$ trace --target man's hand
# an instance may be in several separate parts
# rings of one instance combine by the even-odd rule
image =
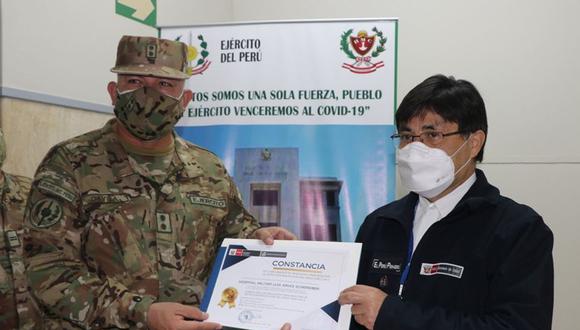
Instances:
[[[362,285],[356,285],[342,291],[339,296],[338,302],[342,305],[348,304],[352,304],[352,314],[357,322],[370,330],[372,330],[380,309],[387,295],[387,294],[379,289],[373,287]]]
[[[296,240],[297,238],[295,235],[286,229],[281,227],[264,227],[260,228],[254,232],[254,237],[263,241],[267,245],[272,245],[274,242],[274,240]]]
[[[290,323],[286,323],[282,326],[281,330],[291,330],[291,325]]]
[[[223,329],[220,324],[208,322],[202,322],[208,318],[207,314],[199,310],[198,308],[177,303],[165,302],[154,303],[148,308],[147,324],[149,329],[154,330],[206,330]]]

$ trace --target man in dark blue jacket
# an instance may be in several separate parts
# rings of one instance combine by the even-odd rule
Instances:
[[[398,133],[392,136],[398,146],[398,167],[402,185],[412,192],[399,200],[379,208],[367,216],[357,235],[357,241],[363,244],[357,285],[343,291],[338,299],[341,304],[352,304],[353,319],[351,329],[400,330],[423,329],[481,329],[500,330],[551,329],[553,302],[553,235],[540,216],[529,207],[502,196],[497,188],[488,183],[484,173],[474,165],[482,160],[487,131],[487,122],[484,102],[476,88],[468,81],[437,75],[427,79],[414,88],[403,100],[395,116]]]

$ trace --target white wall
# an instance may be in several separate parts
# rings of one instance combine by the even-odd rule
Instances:
[[[580,1],[572,0],[549,1],[543,0],[479,1],[449,0],[430,1],[380,0],[229,0],[212,1],[158,0],[158,24],[163,26],[235,21],[320,18],[399,17],[399,100],[415,85],[431,74],[443,73],[470,80],[479,88],[487,104],[490,129],[485,161],[481,166],[491,180],[507,195],[534,208],[542,215],[555,233],[556,293],[554,329],[576,329],[580,320],[577,305],[580,289],[576,274],[580,273],[577,254],[580,244],[576,236],[580,229],[575,197],[580,195],[580,89],[577,79],[580,75]],[[104,87],[114,76],[107,71],[113,65],[116,43],[122,34],[156,35],[156,30],[114,15],[114,1],[66,0],[1,0],[1,51],[2,87],[26,90],[105,106],[109,104]],[[10,130],[9,143],[16,144],[9,151],[25,150],[43,155],[47,151],[34,149],[34,142],[18,130]],[[28,118],[15,116],[16,107],[2,101],[2,125],[5,129],[5,111],[11,111],[10,126]],[[61,125],[53,123],[51,129],[66,135],[73,131],[73,120]],[[80,121],[87,120],[86,112],[64,108],[64,112]],[[53,112],[39,106],[36,112],[27,112],[26,116],[51,117]],[[11,162],[9,157],[6,165],[18,171],[20,166]]]
[[[123,34],[147,35],[156,36],[157,30],[121,17],[115,14],[114,1],[66,0],[49,1],[39,0],[1,0],[2,12],[2,84],[6,87],[106,105],[110,104],[106,90],[106,83],[116,77],[108,71],[114,65],[116,44]]]
[[[189,26],[193,24],[208,24],[222,22],[228,22],[232,20],[232,0],[226,0],[157,0],[158,8],[157,26],[180,26],[184,25]]]

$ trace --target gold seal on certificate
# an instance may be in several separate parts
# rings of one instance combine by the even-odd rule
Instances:
[[[225,289],[224,289],[222,293],[222,297],[220,303],[219,301],[218,306],[223,307],[224,307],[226,303],[227,303],[230,308],[236,307],[235,302],[235,301],[238,295],[238,291],[234,288],[233,287],[229,287]]]
[[[336,302],[340,291],[356,283],[361,244],[356,243],[298,241],[277,241],[269,247],[259,240],[233,239],[225,239],[219,250],[202,304],[202,309],[208,312],[210,316],[209,320],[218,322],[227,327],[256,330],[267,329],[279,330],[285,322],[291,322],[293,330],[323,329],[328,330],[348,330],[351,316],[350,308],[346,306],[342,307]]]

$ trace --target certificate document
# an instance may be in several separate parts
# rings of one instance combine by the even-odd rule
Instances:
[[[259,240],[239,239],[225,239],[219,250],[202,304],[201,309],[209,313],[209,321],[219,322],[225,327],[256,330],[265,329],[279,330],[285,322],[290,322],[293,330],[347,330],[350,324],[351,312],[350,306],[340,306],[337,301],[340,291],[356,283],[361,247],[361,243],[298,241],[275,240],[274,245],[268,246]]]

